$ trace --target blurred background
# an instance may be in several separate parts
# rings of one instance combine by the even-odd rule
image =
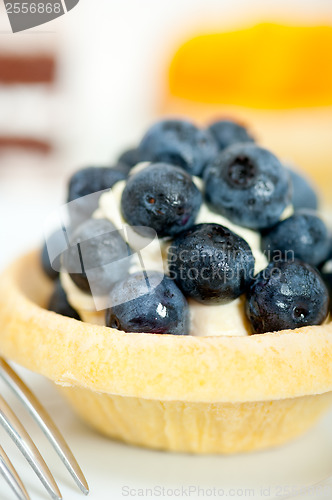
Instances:
[[[0,259],[1,268],[12,258],[38,243],[43,238],[43,224],[47,213],[65,201],[66,181],[71,172],[83,166],[113,164],[124,149],[136,144],[149,124],[160,115],[186,115],[203,124],[222,116],[233,117],[248,125],[260,142],[286,161],[294,163],[312,176],[321,190],[325,205],[332,201],[332,2],[328,0],[272,0],[268,2],[237,0],[170,0],[164,1],[138,0],[80,0],[79,4],[66,15],[38,28],[15,34],[11,33],[8,19],[1,2],[0,15],[0,225],[3,242]]]
[[[81,167],[91,165],[112,165],[123,150],[137,144],[148,125],[159,117],[167,115],[185,115],[202,125],[218,117],[232,117],[247,125],[260,142],[286,161],[297,165],[313,178],[322,193],[323,209],[332,203],[332,0],[203,0],[80,0],[77,6],[66,15],[38,28],[13,34],[2,2],[0,2],[0,232],[1,236],[0,269],[18,255],[42,242],[44,221],[49,213],[65,201],[67,180],[72,172]],[[121,498],[119,491],[124,484],[140,487],[159,483],[171,486],[195,482],[201,487],[256,484],[258,475],[268,484],[300,484],[315,482],[331,473],[331,415],[304,439],[286,448],[265,453],[232,458],[176,456],[132,448],[109,441],[88,430],[64,404],[54,387],[40,377],[22,371],[63,431],[87,475],[92,488],[91,498]],[[82,498],[65,483],[65,498]],[[26,483],[32,480],[23,462],[20,470]],[[324,495],[314,493],[314,498],[331,498],[331,485]],[[54,460],[55,477],[61,477],[62,470]],[[45,498],[42,493],[35,486],[35,498]]]

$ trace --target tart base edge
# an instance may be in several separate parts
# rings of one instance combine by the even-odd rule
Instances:
[[[300,436],[310,428],[330,406],[332,402],[332,393],[273,401],[238,403],[196,403],[173,401],[160,401],[93,393],[88,389],[59,387],[60,391],[77,414],[91,427],[111,438],[142,447],[169,451],[202,454],[231,454],[265,449],[281,445]]]

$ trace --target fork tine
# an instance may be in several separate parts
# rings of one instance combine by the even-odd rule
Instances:
[[[11,462],[7,455],[0,445],[0,473],[6,481],[13,491],[19,500],[31,500],[21,480]]]
[[[62,500],[62,497],[57,485],[52,475],[42,457],[28,434],[14,413],[4,399],[0,395],[0,423],[5,429],[27,460],[46,489],[54,500]]]
[[[45,409],[36,397],[12,368],[8,364],[4,359],[0,357],[0,376],[7,384],[26,407],[32,416],[36,421],[54,448],[78,486],[86,496],[89,492],[89,487],[85,478],[77,462],[62,435]]]

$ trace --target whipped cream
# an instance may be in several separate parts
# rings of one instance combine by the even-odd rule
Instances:
[[[246,336],[250,334],[250,326],[245,315],[244,300],[243,296],[225,305],[204,305],[189,298],[190,320],[190,334],[197,336]]]
[[[250,334],[250,329],[245,316],[244,307],[244,297],[241,297],[227,304],[217,305],[205,305],[189,299],[189,306],[191,321],[190,335],[198,336],[245,336]],[[130,272],[142,270],[142,261],[146,270],[156,270],[167,273],[167,251],[170,243],[167,238],[151,240],[145,246],[144,238],[136,235],[134,242],[127,232],[127,239],[134,252],[140,252],[141,258],[139,258],[138,253],[134,254]],[[268,265],[267,259],[260,249],[260,233],[234,224],[224,217],[211,211],[207,205],[203,203],[197,216],[196,223],[216,223],[227,227],[247,241],[255,257],[255,273],[259,272]],[[83,292],[75,285],[67,274],[62,272],[61,277],[62,285],[66,292],[70,303],[79,313],[83,321],[92,322],[98,324],[105,324],[105,316],[104,311],[96,311],[93,299],[89,294]],[[119,181],[109,191],[102,194],[99,201],[99,206],[93,215],[94,218],[105,218],[111,221],[117,229],[129,228],[122,216],[121,209],[121,197],[127,181]],[[133,168],[131,172],[133,174],[145,168],[150,163],[142,162]],[[204,189],[201,178],[194,177],[193,179],[199,190]]]

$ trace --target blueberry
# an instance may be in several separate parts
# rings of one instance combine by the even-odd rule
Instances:
[[[303,209],[296,212],[291,217],[279,222],[273,227],[263,233],[261,246],[262,250],[267,256],[270,261],[275,260],[291,260],[295,258],[304,261],[313,266],[317,266],[323,263],[328,257],[330,244],[329,233],[325,224],[319,216],[313,211]]]
[[[148,276],[146,277],[141,273],[136,273],[130,276],[126,279],[115,284],[110,293],[110,303],[117,304],[106,311],[106,325],[127,332],[140,332],[162,334],[187,335],[189,332],[189,308],[185,298],[174,282],[168,277],[156,271],[148,271]]]
[[[235,299],[245,292],[253,279],[255,262],[251,249],[245,240],[225,227],[218,224],[203,223],[192,227],[175,238],[169,249],[168,256],[168,262],[170,275],[176,282],[185,295],[203,303],[209,304],[226,303]]]
[[[41,255],[41,262],[42,268],[45,273],[50,279],[55,280],[59,276],[60,266],[60,251],[58,257],[54,259],[52,263],[51,263],[49,254],[48,250],[48,246],[55,248],[57,247],[57,241],[62,241],[63,235],[62,230],[56,230],[47,238],[47,242],[45,242],[42,248]]]
[[[306,263],[299,261],[281,261],[277,263],[270,263],[268,267],[257,275],[253,284],[247,293],[246,306],[246,314],[251,324],[253,333],[257,334],[282,330],[293,329],[311,325],[321,325],[327,317],[329,304],[328,292],[323,280],[318,271]]]
[[[67,201],[69,202],[92,193],[111,188],[115,183],[126,178],[124,174],[115,167],[89,167],[76,171],[69,180],[68,194]]]
[[[127,175],[131,169],[132,168],[137,164],[143,161],[145,161],[139,149],[140,148],[132,148],[125,151],[119,156],[118,160],[118,164],[121,165],[121,170],[122,170],[126,169]]]
[[[200,176],[207,164],[215,157],[218,152],[218,147],[213,137],[208,130],[200,129],[190,122],[179,120],[164,120],[157,123],[150,128],[145,135],[142,140],[139,147],[142,157],[149,161],[169,163],[183,168],[192,175]]]
[[[95,293],[101,295],[108,293],[112,285],[117,281],[126,276],[130,263],[128,258],[129,249],[121,235],[121,231],[116,230],[115,226],[109,221],[105,219],[89,219],[76,228],[72,236],[69,249],[64,252],[62,258],[62,263],[65,271],[68,272],[74,283],[83,291]]]
[[[67,202],[71,202],[77,200],[75,204],[69,204],[69,214],[72,225],[76,226],[89,218],[98,207],[99,200],[99,196],[84,198],[86,196],[104,190],[112,188],[116,182],[126,179],[126,174],[116,167],[87,167],[76,172],[72,175],[69,181],[68,190]]]
[[[298,209],[305,208],[314,210],[318,210],[318,197],[313,187],[310,183],[308,179],[301,175],[297,172],[289,168],[288,168],[291,178],[293,190],[292,198],[292,202],[294,209]]]
[[[230,120],[220,120],[213,123],[209,126],[209,130],[215,139],[217,143],[220,150],[222,150],[235,143],[255,142],[254,138],[250,135],[246,128],[235,122]]]
[[[67,299],[66,293],[62,287],[59,279],[56,279],[54,290],[49,302],[48,309],[49,310],[62,315],[79,320],[82,320],[76,310],[72,308]]]
[[[157,163],[148,166],[139,172],[131,176],[128,180],[122,195],[121,205],[123,216],[131,226],[145,226],[153,229],[161,236],[173,236],[193,225],[202,201],[202,196],[199,190],[193,182],[191,176],[182,169],[172,165]]]
[[[205,198],[213,210],[228,218],[233,223],[253,229],[260,229],[272,226],[278,222],[283,212],[290,202],[291,198],[291,187],[289,174],[276,157],[268,151],[253,144],[235,144],[222,151],[219,155],[206,169],[204,173],[205,184]]]

